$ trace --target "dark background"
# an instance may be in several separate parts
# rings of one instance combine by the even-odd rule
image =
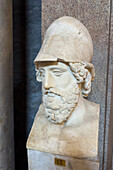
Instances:
[[[36,81],[35,76],[35,70],[34,66],[33,61],[37,54],[40,48],[41,44],[41,1],[39,0],[13,0],[13,35],[14,67],[14,117],[15,147],[15,169],[18,170],[26,170],[28,169],[27,160],[26,143],[27,139],[29,133],[36,113],[41,102],[41,85]]]

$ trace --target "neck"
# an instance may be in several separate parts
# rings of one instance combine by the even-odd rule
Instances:
[[[79,98],[78,103],[75,107],[72,113],[68,119],[65,125],[68,126],[77,126],[84,121],[85,110],[85,106],[84,101],[85,100],[82,95],[82,94],[81,92]]]

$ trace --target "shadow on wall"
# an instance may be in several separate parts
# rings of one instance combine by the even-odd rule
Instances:
[[[31,128],[35,115],[41,102],[41,86],[35,79],[35,71],[33,61],[40,48],[41,44],[41,1],[39,0],[13,0],[13,37],[14,59],[14,121],[15,143],[15,169],[18,170],[26,170],[28,169],[27,162],[27,158],[26,145],[27,137]]]

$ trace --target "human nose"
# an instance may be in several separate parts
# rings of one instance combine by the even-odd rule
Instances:
[[[52,88],[52,77],[49,72],[50,71],[46,71],[43,84],[44,88],[47,89]]]

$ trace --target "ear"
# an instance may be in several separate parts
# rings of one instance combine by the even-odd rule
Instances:
[[[42,82],[42,79],[40,71],[36,69],[36,79],[38,82]]]

